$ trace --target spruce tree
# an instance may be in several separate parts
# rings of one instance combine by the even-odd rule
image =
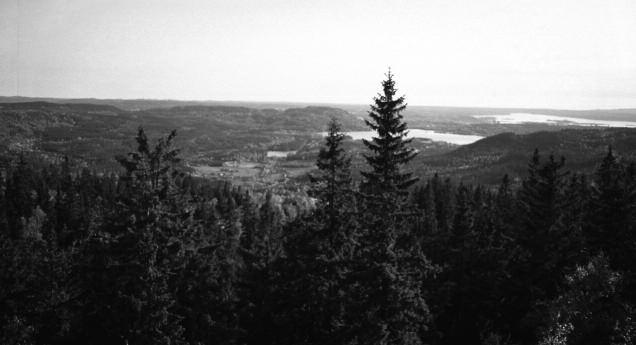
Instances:
[[[242,278],[243,287],[239,292],[240,300],[240,310],[243,327],[249,330],[240,341],[247,344],[264,344],[273,343],[278,336],[275,321],[272,317],[277,301],[276,294],[279,290],[277,272],[277,264],[283,254],[283,233],[282,228],[283,216],[280,205],[280,198],[268,191],[262,204],[258,209],[258,218],[255,225],[245,227],[245,232],[241,237],[241,250],[244,267]]]
[[[597,252],[602,251],[609,255],[609,260],[613,268],[623,270],[633,267],[633,253],[636,248],[633,244],[636,239],[634,223],[636,216],[636,186],[630,181],[628,171],[610,147],[601,164],[598,166],[592,186],[590,215],[587,225],[587,232],[591,249]]]
[[[329,123],[324,145],[320,150],[316,164],[319,171],[316,175],[310,175],[310,179],[312,183],[312,193],[318,200],[320,204],[318,209],[323,209],[329,218],[329,224],[331,228],[335,227],[338,220],[338,214],[348,207],[344,204],[350,204],[352,200],[352,193],[351,158],[344,153],[343,142],[345,136],[342,132],[340,123],[333,117]]]
[[[100,227],[88,238],[83,247],[83,261],[78,273],[81,279],[84,299],[81,313],[84,317],[79,321],[85,341],[96,344],[182,344],[181,317],[174,312],[173,279],[183,267],[185,251],[193,245],[188,239],[192,227],[188,204],[181,196],[175,186],[174,179],[178,172],[176,168],[178,151],[172,147],[175,131],[165,139],[160,139],[154,148],[150,147],[144,131],[140,128],[137,137],[138,149],[127,156],[118,159],[125,171],[121,179],[121,188],[115,204],[108,210]]]
[[[422,283],[432,268],[421,249],[414,226],[416,213],[406,203],[408,188],[418,180],[401,170],[416,154],[408,145],[411,140],[405,139],[407,126],[402,120],[401,112],[405,109],[404,97],[396,97],[395,82],[390,70],[382,84],[383,92],[376,97],[369,113],[370,119],[366,123],[378,134],[370,141],[363,141],[372,154],[364,156],[372,169],[362,173],[364,178],[361,188],[363,192],[360,239],[355,254],[352,282],[350,312],[348,321],[355,342],[367,344],[420,344],[430,316],[428,307],[424,301]]]
[[[510,179],[508,174],[505,174],[497,190],[494,202],[495,202],[495,214],[494,218],[497,224],[498,230],[500,230],[502,234],[510,235],[511,229],[511,225],[515,216],[514,211],[515,200]]]
[[[522,321],[520,330],[522,338],[536,342],[536,329],[545,319],[544,310],[536,306],[536,301],[553,298],[562,286],[562,277],[576,266],[581,250],[577,227],[569,222],[571,201],[566,194],[569,172],[564,171],[565,158],[557,159],[551,154],[544,163],[536,150],[529,165],[529,176],[522,184],[518,197],[518,218],[516,231],[513,235],[519,250],[514,257],[514,282],[519,290],[514,294],[520,311],[525,310],[525,315],[521,316]]]
[[[454,202],[455,204],[453,189],[454,191],[454,186],[450,178],[446,178],[443,182],[440,176],[436,173],[431,180],[431,184],[435,199],[435,206],[438,228],[440,232],[444,235],[448,234],[451,230],[454,213]]]
[[[566,160],[562,157],[559,161],[551,154],[546,163],[541,164],[540,156],[538,150],[535,150],[528,169],[529,177],[523,182],[519,197],[521,210],[523,215],[522,220],[523,224],[531,232],[535,232],[535,234],[528,232],[527,236],[532,237],[534,241],[539,240],[536,236],[536,232],[540,232],[547,231],[557,220],[561,207],[563,189],[566,181],[565,178],[569,173],[562,170]]]
[[[363,140],[364,145],[371,151],[371,155],[364,155],[372,170],[362,172],[364,179],[363,186],[368,193],[379,194],[386,192],[405,191],[416,182],[418,178],[413,178],[411,173],[403,172],[402,167],[411,161],[416,154],[415,150],[408,146],[412,139],[406,139],[407,133],[407,125],[403,120],[401,113],[406,109],[405,96],[396,96],[397,92],[393,75],[389,69],[385,81],[382,81],[382,92],[376,96],[368,114],[370,119],[364,121],[378,135],[369,140]]]
[[[285,332],[285,343],[296,344],[306,343],[313,344],[346,344],[346,332],[345,315],[347,310],[348,294],[347,279],[351,271],[349,259],[354,248],[356,234],[355,209],[350,168],[350,158],[346,155],[342,145],[344,135],[338,122],[333,118],[329,124],[327,137],[317,159],[318,172],[310,175],[312,195],[318,199],[316,210],[311,214],[288,225],[286,248],[287,258],[283,260],[284,294],[280,299],[287,300],[286,316],[288,327],[298,331],[289,330]]]
[[[414,196],[414,202],[420,210],[420,218],[418,222],[417,240],[428,255],[430,259],[435,260],[439,251],[437,244],[440,242],[438,238],[439,234],[438,228],[436,207],[435,204],[436,202],[431,180],[429,180],[426,185],[417,189]]]

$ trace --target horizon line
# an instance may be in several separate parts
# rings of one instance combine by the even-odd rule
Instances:
[[[92,100],[103,101],[161,101],[205,103],[206,102],[229,103],[254,103],[277,104],[285,104],[294,105],[292,104],[313,105],[366,106],[370,104],[364,103],[338,102],[322,102],[300,101],[240,100],[233,100],[227,99],[223,100],[207,99],[189,99],[167,98],[111,98],[89,97],[54,97],[42,96],[0,95],[0,98],[11,98],[40,99],[66,101]],[[463,108],[468,109],[473,108],[496,109],[516,109],[539,110],[583,111],[636,110],[636,104],[632,107],[606,108],[569,108],[538,106],[473,106],[451,105],[435,105],[411,104],[407,102],[407,106],[416,107],[443,108]]]

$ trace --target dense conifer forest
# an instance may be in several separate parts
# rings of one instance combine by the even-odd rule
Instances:
[[[423,181],[410,172],[408,164],[416,154],[406,136],[407,126],[400,113],[406,108],[405,98],[399,96],[390,72],[372,106],[366,123],[378,135],[365,143],[367,164],[360,182],[352,177],[351,159],[341,145],[344,138],[339,122],[332,119],[310,183],[316,206],[300,208],[293,218],[284,213],[272,192],[258,199],[249,190],[188,175],[184,171],[174,144],[176,132],[152,141],[140,127],[136,137],[137,144],[127,156],[117,157],[122,172],[110,174],[77,167],[68,160],[50,164],[23,157],[9,161],[0,173],[0,344],[272,344],[501,344],[633,344],[636,336],[636,166],[610,147],[592,175],[565,170],[565,159],[546,152],[528,152],[527,172],[521,183],[510,180],[503,170],[498,188],[464,184],[437,175]]]

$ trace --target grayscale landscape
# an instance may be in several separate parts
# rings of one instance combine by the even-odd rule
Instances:
[[[571,345],[636,343],[636,5],[632,0],[437,1],[274,1],[0,0],[0,344],[191,345],[217,344],[236,345]]]

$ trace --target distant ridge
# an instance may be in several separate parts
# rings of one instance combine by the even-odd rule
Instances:
[[[128,111],[146,110],[156,108],[168,108],[180,106],[228,106],[261,109],[269,108],[282,110],[290,108],[317,107],[339,108],[360,116],[364,116],[368,110],[369,104],[347,104],[337,103],[273,101],[269,102],[255,101],[207,100],[142,99],[114,99],[80,98],[25,97],[21,96],[0,96],[0,103],[12,103],[35,102],[40,101],[53,103],[110,105]],[[542,108],[502,107],[434,106],[409,105],[405,113],[406,118],[430,117],[440,120],[464,120],[473,115],[485,115],[515,113],[527,113],[548,114],[558,116],[567,116],[594,119],[609,119],[627,121],[636,121],[636,108],[599,109],[577,110]]]
[[[269,102],[247,101],[227,101],[205,100],[182,100],[160,99],[108,99],[86,98],[60,98],[38,97],[8,96],[0,96],[0,103],[14,103],[41,102],[71,104],[75,104],[79,103],[84,104],[109,105],[117,107],[123,110],[131,111],[146,110],[156,108],[166,108],[192,106],[222,106],[241,107],[261,109],[271,108],[276,109],[298,108],[310,106],[320,106],[335,108],[343,108],[340,104],[293,102]],[[357,108],[363,105],[353,105]]]
[[[87,103],[59,103],[44,101],[29,101],[27,102],[0,102],[0,109],[7,110],[29,109],[33,110],[37,109],[41,110],[58,111],[71,111],[94,112],[104,112],[121,113],[125,111],[112,105]]]

